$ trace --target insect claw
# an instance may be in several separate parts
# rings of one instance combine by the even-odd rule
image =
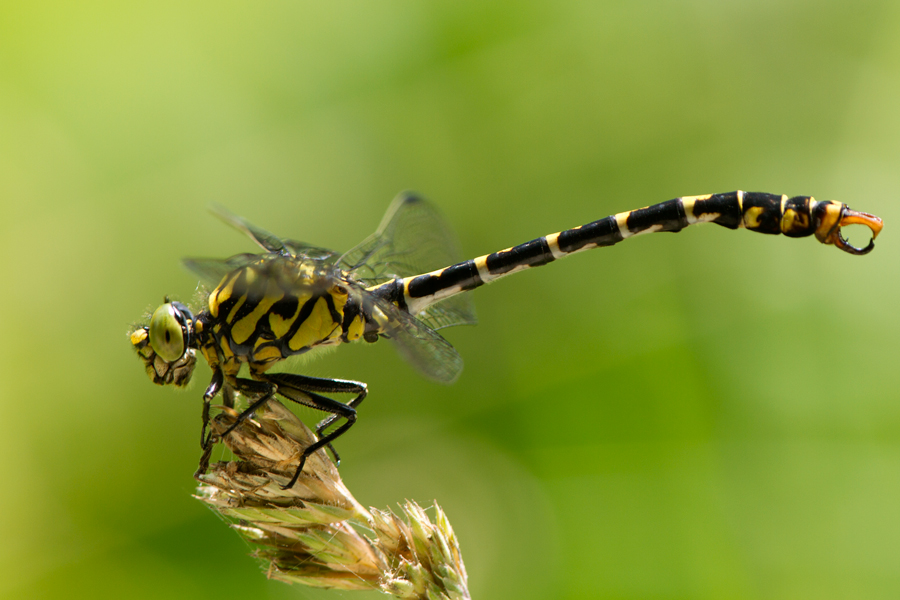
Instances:
[[[874,247],[874,240],[882,230],[883,226],[883,221],[879,217],[866,213],[851,210],[845,207],[842,213],[841,219],[838,225],[832,234],[830,242],[840,249],[851,254],[858,255],[863,255],[869,253]],[[842,236],[841,228],[853,224],[861,224],[866,226],[872,231],[872,236],[867,246],[863,248],[859,248],[852,245]]]
[[[292,478],[286,485],[280,486],[282,490],[286,490],[292,488],[297,481],[305,465],[306,460],[307,456],[305,454],[301,456],[298,467],[296,469]]]

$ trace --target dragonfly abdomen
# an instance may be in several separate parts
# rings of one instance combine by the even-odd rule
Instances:
[[[583,250],[614,245],[632,236],[656,232],[676,232],[695,223],[711,222],[732,229],[742,228],[766,234],[783,234],[790,237],[806,237],[814,234],[822,243],[833,243],[851,253],[866,253],[870,248],[861,250],[850,246],[839,235],[839,226],[854,223],[872,224],[872,216],[848,210],[844,204],[832,201],[818,202],[807,196],[791,197],[764,193],[736,191],[730,193],[682,197],[646,207],[613,215],[588,224],[538,238],[517,246],[427,273],[397,280],[388,284],[403,290],[402,304],[414,315],[432,303],[490,282],[509,274],[548,263]]]

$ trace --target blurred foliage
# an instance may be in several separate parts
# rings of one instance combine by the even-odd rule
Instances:
[[[358,424],[340,442],[343,479],[361,502],[377,506],[438,498],[457,530],[475,598],[894,598],[900,596],[900,409],[895,349],[898,338],[898,204],[892,199],[900,181],[900,4],[885,1],[685,2],[137,2],[36,2],[0,3],[0,237],[4,291],[0,298],[0,445],[5,492],[0,500],[0,596],[12,598],[370,597],[309,590],[266,581],[239,538],[192,497],[205,366],[188,392],[151,386],[125,338],[126,328],[167,294],[190,301],[197,283],[179,264],[180,256],[227,256],[253,247],[205,213],[212,200],[281,235],[346,250],[373,230],[394,193],[411,187],[432,197],[458,232],[465,254],[475,256],[614,213],[682,195],[745,189],[837,199],[885,218],[887,227],[873,254],[859,259],[818,244],[700,226],[673,236],[648,236],[518,275],[474,293],[481,325],[444,331],[468,366],[455,386],[439,387],[418,377],[386,344],[345,347],[301,367],[307,374],[362,379],[371,387]]]

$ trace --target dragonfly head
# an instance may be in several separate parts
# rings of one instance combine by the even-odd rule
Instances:
[[[170,302],[167,298],[165,303],[155,310],[148,325],[139,327],[130,334],[130,340],[144,363],[148,375],[156,384],[163,385],[173,384],[180,387],[189,384],[196,361],[193,345],[194,316],[184,304],[177,302]]]

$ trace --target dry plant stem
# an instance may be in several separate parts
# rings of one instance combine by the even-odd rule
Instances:
[[[400,507],[402,515],[362,507],[343,484],[336,468],[322,449],[311,456],[294,486],[286,490],[281,487],[289,482],[302,450],[315,439],[310,430],[290,411],[272,399],[256,415],[239,426],[223,440],[238,460],[213,464],[207,472],[198,471],[196,477],[201,483],[196,496],[226,518],[239,533],[256,548],[254,555],[264,563],[268,577],[289,583],[349,590],[379,590],[404,599],[469,599],[466,574],[455,535],[441,508],[435,504],[434,523],[420,506],[408,501]],[[235,420],[236,412],[225,408],[212,422],[213,433],[219,437]]]

